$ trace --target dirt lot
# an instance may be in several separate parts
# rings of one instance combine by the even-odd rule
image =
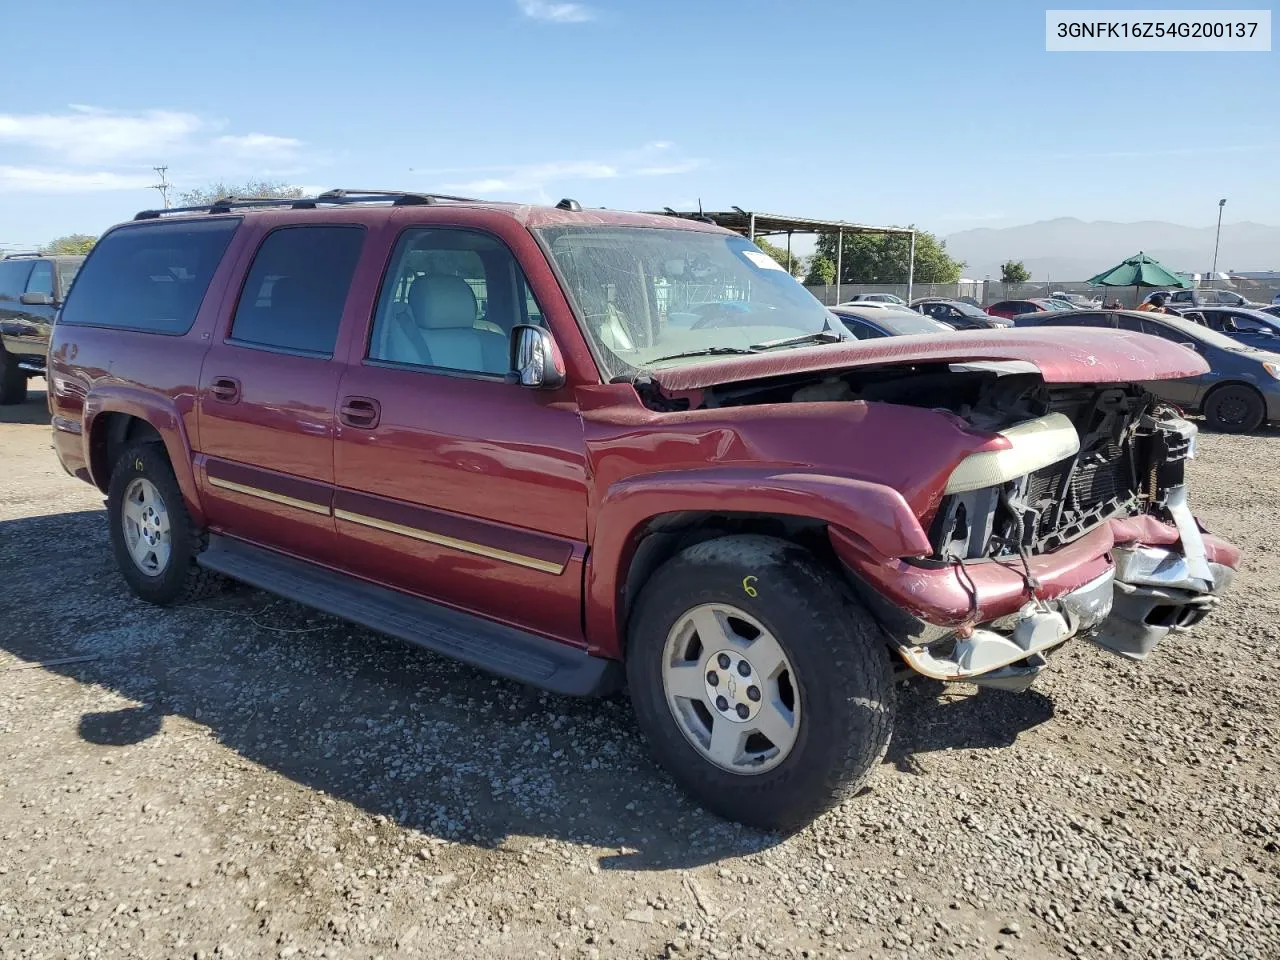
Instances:
[[[729,826],[689,805],[647,758],[625,702],[581,702],[540,695],[245,588],[184,609],[158,610],[131,599],[112,566],[100,496],[62,473],[50,449],[42,383],[26,406],[0,411],[0,957],[720,957],[1280,957],[1280,698],[1275,689],[1280,632],[1280,431],[1246,439],[1206,435],[1193,470],[1195,504],[1206,523],[1246,548],[1247,564],[1227,604],[1192,636],[1164,646],[1143,666],[1121,661],[1083,643],[1068,645],[1034,691],[1022,695],[906,689],[891,753],[863,794],[789,840]]]

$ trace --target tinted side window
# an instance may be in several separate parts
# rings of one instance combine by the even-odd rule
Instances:
[[[1045,322],[1053,325],[1066,326],[1081,326],[1097,328],[1111,328],[1115,326],[1110,317],[1104,314],[1083,314],[1070,316],[1053,318]]]
[[[28,279],[25,292],[44,294],[52,296],[54,291],[54,283],[53,264],[48,261],[38,261],[34,264]]]
[[[373,360],[494,375],[504,375],[510,368],[509,347],[511,329],[518,324],[542,324],[542,315],[520,267],[510,250],[496,238],[469,230],[418,228],[406,231],[399,239],[380,293],[367,357]]]
[[[33,263],[29,260],[11,259],[13,260],[0,260],[0,300],[18,300],[21,294],[25,291],[27,280]]]
[[[108,233],[96,246],[84,264],[58,321],[62,324],[114,327],[177,335],[186,333],[194,322],[213,275],[239,223],[239,217],[213,220],[158,222],[123,227]]]
[[[280,228],[269,234],[258,249],[243,287],[230,332],[230,339],[242,343],[318,355],[332,355],[343,311],[366,231],[360,226],[305,226]]]

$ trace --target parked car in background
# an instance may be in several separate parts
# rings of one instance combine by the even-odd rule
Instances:
[[[105,493],[109,542],[122,578],[135,597],[160,606],[211,595],[224,574],[518,681],[563,694],[614,694],[625,684],[642,734],[657,759],[692,796],[723,817],[788,831],[855,794],[889,747],[898,674],[1024,690],[1048,665],[1045,654],[1078,635],[1129,658],[1144,659],[1161,638],[1206,616],[1241,564],[1240,550],[1202,530],[1188,508],[1184,470],[1197,428],[1171,409],[1155,407],[1146,383],[1202,374],[1202,358],[1160,340],[1121,344],[1111,332],[1040,330],[849,341],[834,315],[746,238],[703,222],[558,204],[555,208],[400,193],[333,191],[312,198],[148,211],[104,234],[88,258],[52,331],[50,408],[53,445],[64,468]],[[675,328],[654,307],[726,304]]]
[[[1142,300],[1148,304],[1157,293],[1164,296],[1166,305],[1174,308],[1204,306],[1254,307],[1263,305],[1248,300],[1238,293],[1229,290],[1192,288],[1163,291],[1154,291]]]
[[[939,298],[921,298],[910,304],[914,310],[933,319],[947,324],[955,329],[991,329],[1012,327],[1012,320],[987,313],[978,307],[964,301]]]
[[[1270,306],[1259,308],[1259,311],[1268,315],[1280,317],[1280,303]]]
[[[887,303],[906,306],[908,304],[904,299],[892,294],[886,293],[867,293],[855,295],[840,305],[868,302],[872,302]]]
[[[1200,412],[1214,429],[1235,433],[1251,433],[1264,423],[1280,420],[1280,354],[1256,349],[1182,316],[1136,311],[1082,311],[1071,313],[1023,315],[1014,322],[1019,327],[1054,327],[1071,326],[1113,329],[1144,333],[1177,343],[1196,351],[1208,363],[1210,370],[1199,375],[1147,385],[1152,393],[1190,412]]]
[[[1032,299],[1012,300],[999,301],[987,307],[985,312],[993,316],[1011,319],[1023,314],[1057,311],[1059,308],[1052,305],[1045,299],[1036,298]]]
[[[48,345],[54,317],[85,257],[81,256],[48,256],[33,253],[9,255],[0,260],[0,405],[21,403],[26,399],[28,379],[44,375]]]
[[[945,323],[912,311],[869,311],[860,306],[838,306],[831,309],[847,330],[860,340],[876,339],[885,337],[934,333],[954,333],[956,329]]]
[[[1060,292],[1060,291],[1049,294],[1052,299],[1063,301],[1069,304],[1075,309],[1098,308],[1102,306],[1102,301],[1097,299],[1092,299],[1079,294]]]
[[[1060,299],[1055,297],[1045,298],[1046,303],[1054,309],[1061,310],[1070,310],[1081,309],[1083,308],[1067,300]]]
[[[1204,307],[1178,310],[1181,315],[1192,322],[1201,323],[1209,328],[1246,344],[1266,350],[1280,349],[1280,318],[1260,310],[1241,308],[1213,307]]]

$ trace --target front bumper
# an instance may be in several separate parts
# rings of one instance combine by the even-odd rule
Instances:
[[[872,562],[837,531],[831,531],[832,544],[898,647],[902,659],[913,670],[932,679],[969,682],[1023,690],[1047,664],[1043,655],[1074,636],[1085,636],[1106,649],[1131,659],[1143,659],[1168,634],[1184,632],[1207,615],[1230,585],[1241,558],[1236,547],[1203,531],[1191,516],[1181,489],[1171,503],[1172,524],[1148,515],[1113,520],[1055,552],[1030,558],[1029,563],[988,561],[927,567],[900,561]]]

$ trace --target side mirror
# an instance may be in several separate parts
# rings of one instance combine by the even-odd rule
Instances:
[[[556,389],[565,383],[565,368],[558,349],[549,331],[541,327],[530,325],[517,325],[512,328],[512,366],[519,383],[523,386],[541,389]]]
[[[42,293],[23,293],[20,297],[20,303],[24,305],[32,305],[49,306],[54,304],[54,299],[50,294]]]

